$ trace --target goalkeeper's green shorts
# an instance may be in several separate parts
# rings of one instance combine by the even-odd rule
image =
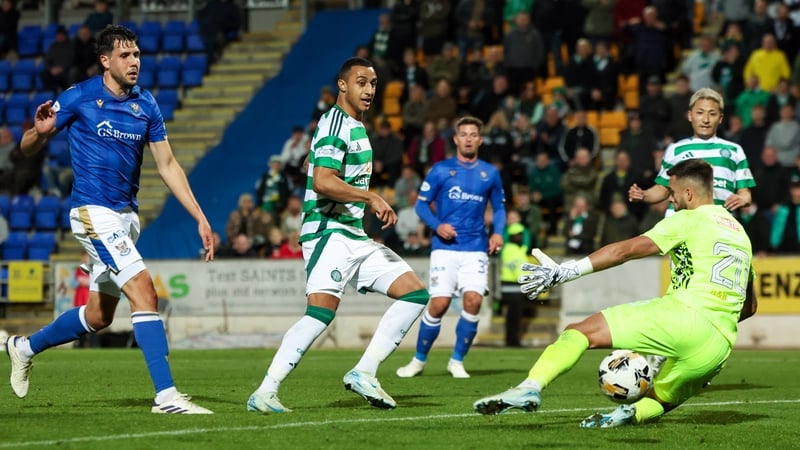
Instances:
[[[678,301],[668,297],[624,304],[608,308],[601,312],[608,324],[614,348],[629,349],[645,354],[661,355],[668,358],[654,381],[654,388],[657,399],[667,403],[677,405],[682,403],[695,394],[722,369],[731,351],[731,346],[722,334],[701,314]]]

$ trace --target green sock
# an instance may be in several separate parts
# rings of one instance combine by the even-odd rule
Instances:
[[[571,369],[577,362],[590,345],[587,337],[579,331],[572,329],[568,329],[562,333],[556,341],[547,347],[531,369],[527,379],[536,383],[543,389],[559,376]]]
[[[635,402],[635,423],[638,424],[649,422],[662,416],[665,412],[664,408],[657,400],[647,397]]]

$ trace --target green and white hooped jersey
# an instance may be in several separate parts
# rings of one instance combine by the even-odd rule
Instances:
[[[687,159],[702,159],[712,165],[714,180],[714,203],[722,206],[726,199],[740,189],[754,187],[755,183],[744,151],[738,144],[716,137],[702,139],[695,137],[686,138],[669,145],[664,154],[661,167],[655,181],[658,185],[669,186],[669,177],[666,172],[676,164]]]
[[[340,178],[350,185],[359,189],[368,190],[372,171],[372,150],[366,130],[362,123],[344,112],[339,106],[335,104],[320,120],[314,134],[311,145],[308,172],[304,202],[304,214],[300,242],[312,240],[331,233],[339,233],[354,239],[368,239],[363,226],[363,218],[366,205],[362,202],[338,202],[314,192],[313,187],[313,170],[318,166],[336,170]]]

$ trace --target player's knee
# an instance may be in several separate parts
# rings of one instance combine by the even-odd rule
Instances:
[[[114,314],[114,310],[109,311],[102,308],[87,308],[85,311],[85,317],[87,325],[94,331],[99,331],[108,327],[113,322]]]

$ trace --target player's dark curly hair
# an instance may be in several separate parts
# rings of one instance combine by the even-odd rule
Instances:
[[[97,35],[96,44],[96,50],[98,55],[110,55],[114,48],[116,41],[136,43],[138,39],[137,35],[131,30],[125,27],[117,25],[108,25]]]
[[[365,58],[357,57],[351,57],[344,61],[342,65],[338,74],[338,79],[346,80],[348,75],[351,68],[355,66],[360,66],[369,68],[373,67],[373,63]]]
[[[711,165],[702,159],[688,159],[678,163],[667,171],[667,175],[674,176],[679,179],[683,179],[687,178],[693,180],[698,184],[707,188],[709,192],[713,192],[713,169]]]

